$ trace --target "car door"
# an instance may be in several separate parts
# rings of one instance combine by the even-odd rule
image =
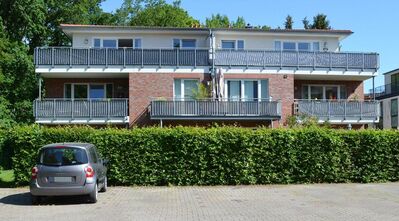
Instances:
[[[93,155],[96,160],[96,167],[95,172],[97,173],[98,179],[98,181],[99,179],[102,183],[105,177],[105,172],[104,168],[103,161],[97,150],[95,146],[94,145],[91,149]]]

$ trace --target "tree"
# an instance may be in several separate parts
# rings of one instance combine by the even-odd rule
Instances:
[[[130,25],[137,26],[146,26],[169,27],[190,27],[199,25],[199,21],[190,16],[187,11],[181,8],[179,1],[175,2],[171,5],[163,1],[150,1],[146,3],[145,8],[137,12],[137,14],[133,16],[130,22]]]
[[[313,23],[311,27],[313,29],[331,29],[330,25],[329,24],[329,20],[327,20],[327,15],[322,14],[318,14],[314,17],[313,18]]]
[[[244,18],[240,16],[238,17],[237,18],[235,22],[233,22],[232,27],[235,28],[245,28],[246,26],[246,22]]]
[[[310,29],[309,19],[308,21],[307,17],[306,17],[302,20],[303,26],[304,24],[304,29]]]
[[[215,14],[217,15],[212,14],[211,18],[206,18],[205,25],[206,27],[211,28],[229,28],[230,26],[230,22],[229,18],[225,15],[222,15],[218,13],[219,14]]]
[[[12,122],[32,122],[32,100],[36,97],[37,87],[37,81],[31,56],[28,55],[28,47],[21,42],[15,41],[7,37],[0,18],[0,97],[0,124],[3,126]]]
[[[289,14],[286,18],[286,20],[284,24],[285,25],[285,29],[292,29],[293,25],[293,23],[294,23],[292,18]]]

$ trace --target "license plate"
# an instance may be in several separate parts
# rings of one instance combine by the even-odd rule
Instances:
[[[67,183],[68,182],[72,182],[72,177],[54,177],[54,182],[62,182]]]

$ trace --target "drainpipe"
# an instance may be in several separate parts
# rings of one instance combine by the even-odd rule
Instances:
[[[211,70],[212,86],[213,98],[216,98],[217,91],[216,84],[216,74],[214,60],[215,56],[214,43],[214,32],[213,34],[212,29],[209,29],[210,44],[211,54],[211,59],[212,65]]]
[[[42,98],[42,92],[41,94],[42,88],[41,90],[42,86],[42,79],[40,74],[39,72],[38,79],[38,99],[41,100]]]
[[[374,102],[375,100],[375,76],[373,76],[372,79],[372,96]]]

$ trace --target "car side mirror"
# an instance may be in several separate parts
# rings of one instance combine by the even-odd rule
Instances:
[[[107,166],[109,162],[109,160],[107,159],[103,159],[102,163],[103,163],[104,166]]]

